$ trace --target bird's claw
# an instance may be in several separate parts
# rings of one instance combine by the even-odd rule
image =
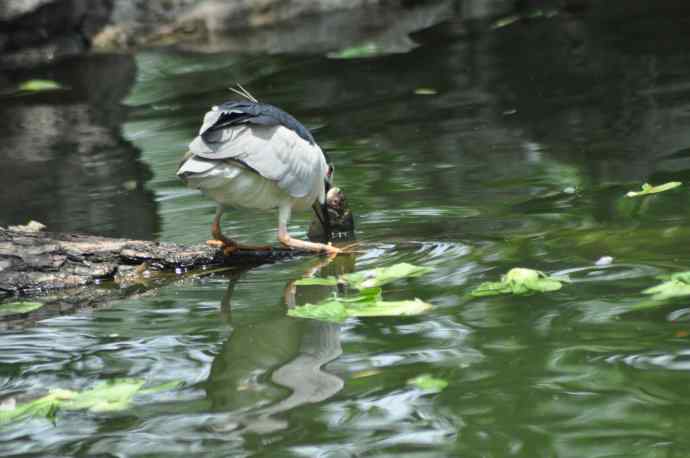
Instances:
[[[328,257],[334,257],[339,254],[354,254],[363,253],[365,252],[358,250],[353,249],[361,244],[361,242],[355,242],[345,246],[339,247],[334,246],[330,243],[325,246],[324,252],[330,256]]]
[[[236,252],[239,248],[237,244],[228,243],[227,241],[213,239],[206,242],[208,246],[214,247],[220,249],[222,249],[225,256],[229,256]]]

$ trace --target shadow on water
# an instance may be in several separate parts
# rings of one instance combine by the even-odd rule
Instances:
[[[30,79],[45,79],[54,80],[65,86],[66,90],[41,93],[3,96],[0,106],[0,116],[5,120],[0,126],[3,141],[0,147],[0,179],[9,192],[2,192],[0,225],[23,224],[32,219],[43,223],[55,232],[78,232],[143,239],[151,239],[158,230],[159,223],[153,194],[144,187],[151,175],[148,167],[141,162],[139,149],[121,137],[121,124],[126,117],[126,110],[120,103],[135,82],[136,69],[133,57],[126,55],[101,55],[70,58],[45,67],[11,72],[0,84],[5,92]]]

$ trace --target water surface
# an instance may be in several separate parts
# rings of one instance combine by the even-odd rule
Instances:
[[[3,204],[2,223],[18,223],[29,217],[48,222],[52,228],[195,244],[207,237],[215,205],[174,178],[177,163],[207,108],[231,96],[226,88],[238,78],[260,98],[285,108],[308,126],[335,163],[337,184],[343,187],[355,212],[363,252],[321,267],[318,259],[303,259],[263,266],[243,273],[181,280],[154,291],[94,310],[50,318],[29,327],[5,331],[0,337],[0,393],[32,397],[52,387],[83,389],[102,379],[136,376],[152,384],[181,379],[182,389],[140,397],[129,410],[117,413],[61,412],[54,423],[39,418],[4,427],[0,433],[2,456],[252,456],[686,457],[690,422],[684,412],[690,393],[690,311],[685,300],[646,310],[634,309],[658,275],[688,269],[690,226],[687,187],[641,200],[625,199],[624,193],[643,184],[690,178],[690,70],[686,29],[690,11],[680,5],[676,10],[620,17],[602,9],[575,15],[565,13],[491,29],[492,22],[452,18],[413,35],[419,46],[407,52],[352,60],[334,60],[320,54],[267,54],[206,53],[165,49],[141,51],[132,58],[93,56],[76,61],[98,81],[75,88],[72,95],[39,95],[11,101],[0,109],[15,128],[5,127],[3,182],[7,187],[32,186]],[[341,326],[286,317],[286,287],[313,268],[324,275],[408,262],[436,268],[430,275],[397,283],[385,291],[388,299],[418,297],[433,304],[433,311],[420,317],[351,319]],[[515,265],[571,276],[573,282],[557,292],[525,297],[470,298],[468,292],[482,281],[493,280]],[[274,242],[277,218],[274,214],[232,210],[224,219],[224,229],[244,242]],[[87,118],[91,129],[74,134],[69,128],[34,129],[44,112],[65,120]],[[405,383],[424,372],[448,380],[448,388],[434,395]],[[124,92],[104,83],[107,70],[131,71],[132,87]],[[302,304],[328,296],[330,289],[303,287],[292,300]],[[289,230],[304,238],[310,215],[295,215]],[[47,76],[75,78],[58,65],[41,71]],[[22,106],[22,124],[7,113]],[[613,256],[611,265],[594,265],[601,256]],[[435,95],[414,95],[417,88],[432,88]]]

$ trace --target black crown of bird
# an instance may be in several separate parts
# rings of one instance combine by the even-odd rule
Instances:
[[[351,211],[343,212],[345,199],[341,190],[332,186],[333,168],[328,157],[321,149],[308,129],[290,114],[275,106],[260,102],[241,85],[231,90],[245,100],[224,102],[207,112],[197,136],[193,139],[176,173],[188,186],[200,190],[217,203],[217,210],[211,226],[212,239],[208,243],[221,248],[227,256],[239,250],[271,250],[272,246],[257,246],[241,245],[224,235],[221,230],[221,218],[228,208],[278,209],[278,240],[283,246],[294,249],[335,255],[343,251],[329,243],[320,243],[292,238],[288,232],[288,223],[293,212],[313,208],[322,229],[321,234],[327,242],[333,230],[332,215],[349,214],[337,222],[353,230]]]

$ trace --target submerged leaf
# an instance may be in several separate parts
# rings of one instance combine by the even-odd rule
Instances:
[[[45,91],[63,89],[63,86],[56,82],[51,80],[46,80],[36,79],[26,81],[20,84],[18,88],[22,91],[33,92]]]
[[[472,296],[478,297],[505,294],[509,294],[520,295],[535,292],[546,292],[558,290],[562,287],[563,278],[550,277],[542,272],[525,268],[513,268],[507,274],[502,277],[500,282],[484,282],[471,292]]]
[[[45,304],[38,302],[18,301],[20,302],[15,302],[3,304],[0,304],[0,317],[11,315],[27,313],[41,308]]]
[[[414,385],[419,388],[426,391],[431,391],[440,392],[448,386],[448,382],[446,380],[434,377],[429,374],[422,374],[412,379],[408,380],[408,384]]]
[[[675,181],[662,184],[663,185],[653,186],[647,183],[643,183],[641,191],[631,191],[626,194],[627,197],[634,197],[641,196],[658,193],[673,189],[682,185],[682,182],[677,182]]]
[[[51,390],[47,395],[29,402],[17,405],[13,408],[0,410],[0,424],[11,422],[30,417],[45,417],[52,418],[59,409],[74,410],[89,410],[95,412],[122,410],[128,407],[133,397],[140,393],[153,393],[177,387],[182,383],[176,381],[163,384],[145,390],[141,389],[145,382],[137,379],[117,379],[98,383],[91,388],[82,392],[60,389]]]

